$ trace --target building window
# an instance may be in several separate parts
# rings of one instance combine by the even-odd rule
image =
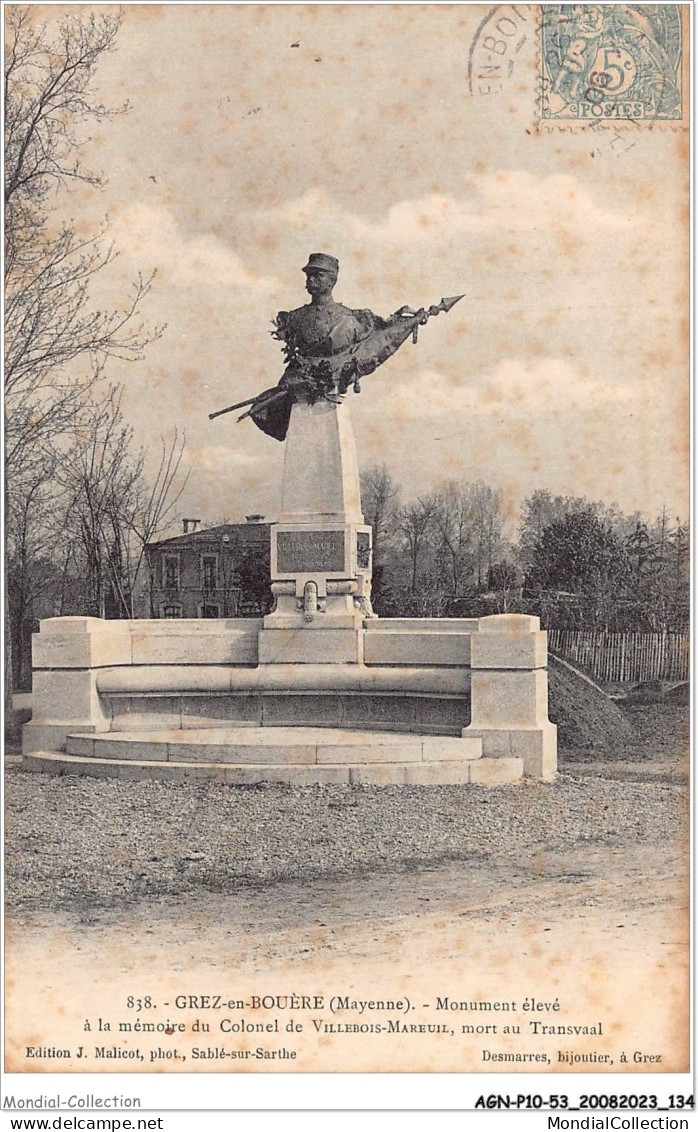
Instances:
[[[165,555],[163,563],[163,585],[165,589],[178,589],[180,584],[180,570],[179,555]]]
[[[167,619],[172,619],[181,618],[181,606],[173,604],[163,605],[163,617]]]
[[[220,617],[220,607],[217,605],[204,603],[200,608],[200,617],[214,619]]]
[[[202,585],[205,590],[211,590],[217,588],[218,584],[218,556],[214,554],[210,555],[203,555],[201,560],[202,578]]]

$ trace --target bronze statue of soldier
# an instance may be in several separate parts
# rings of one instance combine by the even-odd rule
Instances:
[[[274,321],[273,336],[283,343],[286,368],[277,386],[245,401],[211,414],[211,418],[234,409],[249,406],[239,420],[250,417],[261,430],[279,440],[285,439],[293,403],[297,400],[316,401],[322,398],[339,403],[350,386],[359,393],[361,377],[372,372],[393,354],[411,334],[416,343],[418,327],[440,311],[448,311],[462,296],[441,300],[440,304],[414,311],[405,305],[385,320],[367,309],[354,310],[334,301],[332,293],[339,275],[339,262],[333,255],[314,252],[303,269],[306,276],[306,289],[312,298],[309,303],[295,310],[279,312]]]

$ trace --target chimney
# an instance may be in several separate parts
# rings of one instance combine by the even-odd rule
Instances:
[[[251,514],[246,516],[246,522],[249,524],[259,524],[263,522],[264,518],[264,514]]]
[[[199,518],[184,518],[182,521],[184,534],[192,533],[196,531],[201,521]]]

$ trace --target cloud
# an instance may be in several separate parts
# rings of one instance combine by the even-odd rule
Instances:
[[[479,402],[485,408],[511,405],[528,411],[549,412],[562,408],[581,409],[602,405],[624,406],[634,402],[638,399],[639,386],[608,382],[595,375],[585,374],[576,369],[565,359],[550,357],[534,361],[525,361],[517,359],[503,359],[480,385]]]
[[[112,217],[111,234],[117,249],[123,255],[147,264],[154,264],[167,280],[183,288],[194,288],[204,285],[240,289],[264,293],[274,291],[279,283],[247,268],[239,255],[216,236],[209,234],[190,236],[182,228],[169,210],[137,201]]]
[[[415,418],[469,415],[494,416],[504,414],[548,416],[552,414],[577,413],[602,407],[614,407],[618,410],[636,407],[644,394],[642,385],[614,384],[593,375],[583,374],[564,359],[550,357],[537,360],[503,359],[488,373],[471,379],[459,378],[438,370],[421,371],[401,379],[401,414]]]
[[[583,229],[627,229],[638,220],[637,215],[608,208],[597,203],[594,195],[574,176],[557,173],[539,177],[523,170],[514,170],[468,178],[468,184],[482,201],[479,220],[483,230],[533,230],[561,224]]]
[[[249,435],[239,446],[231,444],[209,445],[187,449],[183,458],[186,466],[191,470],[185,497],[180,504],[180,512],[184,506],[191,513],[205,517],[206,525],[212,520],[229,521],[231,517],[240,518],[251,511],[273,517],[278,513],[282,469],[283,447],[262,436],[248,421]]]
[[[452,240],[459,234],[531,232],[562,226],[592,234],[601,230],[628,230],[638,223],[638,216],[598,205],[592,193],[570,174],[555,174],[539,177],[521,169],[466,177],[462,197],[433,193],[421,198],[404,200],[393,205],[380,220],[372,222],[353,213],[321,189],[317,188],[274,209],[260,210],[251,215],[255,225],[290,228],[296,231],[329,234],[334,230],[371,244],[403,245],[441,243]]]
[[[252,469],[258,469],[264,461],[260,457],[258,453],[250,452],[227,445],[212,445],[200,448],[188,448],[184,451],[183,462],[197,472],[207,475],[231,476],[249,473]]]

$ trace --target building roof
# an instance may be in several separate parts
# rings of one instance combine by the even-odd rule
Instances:
[[[174,549],[213,545],[228,541],[234,545],[269,543],[270,522],[253,522],[224,524],[213,527],[186,533],[163,540],[147,544],[147,550],[170,548]]]

